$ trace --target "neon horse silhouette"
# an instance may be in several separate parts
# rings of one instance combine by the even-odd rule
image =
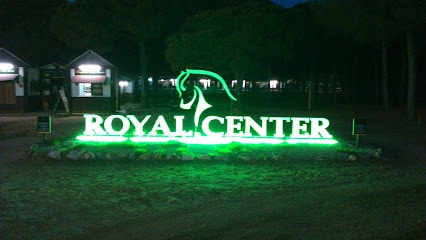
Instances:
[[[205,99],[201,89],[197,86],[194,86],[192,99],[189,102],[185,103],[183,97],[183,92],[187,90],[184,84],[190,75],[196,74],[199,75],[209,76],[218,80],[222,85],[226,93],[233,102],[238,100],[233,96],[228,87],[225,80],[219,75],[213,72],[205,70],[190,69],[186,69],[180,73],[176,80],[176,88],[178,92],[180,100],[180,105],[179,105],[181,109],[190,109],[197,99],[198,96],[198,101],[196,107],[194,118],[194,123],[196,128],[198,128],[200,116],[205,110],[212,107]]]

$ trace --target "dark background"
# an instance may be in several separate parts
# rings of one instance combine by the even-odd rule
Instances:
[[[423,90],[426,86],[425,9],[425,2],[418,0],[376,1],[333,0],[296,3],[297,1],[274,1],[280,5],[264,0],[242,1],[196,1],[190,0],[169,2],[148,0],[143,1],[79,0],[72,2],[61,0],[30,0],[4,1],[0,2],[0,45],[33,66],[41,66],[54,62],[65,65],[88,49],[92,49],[118,67],[122,73],[132,77],[138,76],[160,78],[176,77],[181,70],[187,67],[203,68],[218,72],[227,79],[244,79],[254,81],[268,81],[272,79],[297,82],[290,94],[277,96],[277,101],[291,101],[298,98],[305,99],[308,87],[312,86],[315,99],[326,104],[381,105],[386,109],[397,107],[407,108],[408,117],[414,118],[416,107],[426,106],[426,98]],[[412,50],[406,50],[409,42]]]

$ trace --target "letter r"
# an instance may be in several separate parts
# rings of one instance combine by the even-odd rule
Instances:
[[[310,119],[311,123],[311,138],[332,138],[333,136],[329,134],[329,133],[326,129],[329,125],[330,123],[328,119],[324,118],[312,118]]]
[[[84,114],[83,116],[85,119],[85,131],[82,133],[85,135],[104,135],[107,133],[106,132],[101,126],[101,125],[103,122],[103,120],[101,116],[93,114]]]

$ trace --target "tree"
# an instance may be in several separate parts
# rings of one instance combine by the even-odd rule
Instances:
[[[242,0],[196,1],[198,0],[178,0],[174,1],[162,0],[125,0],[121,1],[107,0],[77,0],[73,3],[66,4],[57,12],[51,25],[52,30],[72,48],[91,48],[100,52],[110,52],[112,47],[116,44],[119,39],[125,39],[137,45],[138,51],[135,51],[139,58],[140,74],[145,80],[149,75],[149,71],[156,66],[150,66],[150,59],[155,58],[164,53],[156,52],[156,56],[149,56],[148,49],[152,46],[158,46],[156,41],[160,41],[179,27],[185,20],[189,16],[199,11],[204,10],[239,4],[246,1]]]
[[[320,10],[320,17],[323,23],[335,25],[346,33],[351,35],[353,37],[354,41],[363,44],[368,44],[378,48],[381,50],[382,69],[382,85],[383,103],[385,110],[389,110],[388,83],[388,61],[387,50],[397,34],[394,28],[395,24],[394,20],[389,14],[389,5],[387,0],[367,1],[369,0],[345,0],[341,1],[337,0],[327,0]]]
[[[355,42],[363,44],[368,44],[377,47],[381,50],[382,70],[382,80],[383,102],[385,110],[389,110],[388,89],[388,60],[387,51],[389,47],[395,40],[400,33],[406,34],[408,66],[408,83],[407,102],[408,118],[414,117],[415,101],[415,63],[414,30],[418,28],[424,22],[425,6],[424,2],[419,0],[396,0],[392,1],[382,0],[373,1],[365,0],[327,0],[325,1],[320,1],[319,9],[318,11],[321,22],[327,26],[333,26],[352,36]]]
[[[267,78],[270,65],[285,54],[282,50],[283,42],[283,26],[285,26],[284,9],[273,4],[260,2],[252,2],[240,6],[199,13],[187,19],[178,32],[170,36],[167,41],[166,57],[175,72],[185,68],[204,68],[220,72],[226,76],[242,79],[262,80]]]
[[[407,114],[409,119],[413,119],[415,116],[415,106],[416,78],[416,55],[415,32],[422,27],[425,22],[426,24],[426,2],[419,0],[397,0],[391,1],[392,7],[392,12],[397,24],[398,29],[404,33],[406,41],[407,60],[408,70],[408,77],[407,98],[406,102]]]
[[[73,3],[67,2],[61,5],[61,6],[53,15],[50,22],[50,30],[55,36],[65,43],[67,47],[81,50],[92,49],[101,54],[105,54],[111,51],[115,38],[117,35],[117,26],[114,21],[113,11],[114,7],[118,7],[118,3],[114,4],[108,1],[96,0],[78,0]]]
[[[0,8],[0,23],[1,21],[0,39],[4,42],[0,42],[3,46],[11,50],[16,54],[27,61],[34,64],[44,64],[57,56],[58,51],[63,49],[61,42],[53,35],[49,32],[49,23],[50,13],[55,11],[66,0],[47,1],[49,0],[26,0],[21,2],[11,1],[2,1]]]
[[[335,56],[337,38],[334,35],[333,38],[325,39],[326,34],[320,24],[315,21],[315,15],[310,3],[306,3],[304,4],[300,4],[288,10],[288,26],[285,32],[286,39],[285,43],[286,47],[286,65],[291,66],[287,71],[294,78],[298,79],[297,82],[303,86],[310,87],[312,88],[318,86],[319,80],[321,78],[325,79],[324,76],[329,75],[331,71],[335,71],[336,67],[330,68],[332,60]]]
[[[283,28],[285,24],[284,9],[268,2],[250,2],[240,6],[202,12],[187,19],[178,32],[170,36],[167,41],[166,57],[175,72],[185,68],[208,69],[220,73],[228,79],[237,79],[237,94],[238,98],[237,109],[242,109],[242,100],[241,96],[242,80],[257,81],[267,80],[271,73],[271,66],[277,61],[281,60],[285,54],[282,50],[283,44]]]

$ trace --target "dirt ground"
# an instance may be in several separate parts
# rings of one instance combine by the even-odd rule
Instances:
[[[374,188],[369,189],[359,183],[350,183],[346,185],[330,186],[323,190],[319,189],[309,189],[287,192],[283,190],[277,190],[268,195],[252,196],[246,199],[241,198],[236,201],[232,199],[211,202],[206,198],[206,203],[192,207],[189,202],[185,208],[158,215],[148,215],[128,218],[113,226],[105,226],[83,233],[77,239],[332,239],[336,236],[344,236],[333,232],[343,230],[337,226],[342,223],[333,222],[333,216],[326,212],[321,212],[321,207],[313,208],[311,206],[321,206],[322,202],[342,207],[346,204],[354,204],[349,196],[353,194],[350,189],[357,189],[357,194],[369,196],[376,193],[372,192]],[[313,111],[309,115],[325,117],[331,121],[330,132],[341,141],[354,143],[354,138],[351,134],[352,117],[368,119],[368,135],[362,138],[362,145],[382,149],[387,163],[390,167],[399,169],[408,174],[412,171],[425,173],[426,153],[426,118],[419,121],[407,121],[402,110],[396,110],[385,112],[378,109],[352,108],[342,108],[323,111]],[[42,135],[36,132],[36,116],[45,114],[41,113],[33,114],[16,114],[0,115],[0,164],[25,164],[31,144],[42,142]],[[73,138],[83,131],[83,116],[77,116],[65,117],[59,116],[53,118],[52,134],[47,135],[49,139],[60,139]],[[407,236],[401,236],[397,239],[423,239],[426,235],[425,227],[417,226],[416,230]],[[279,114],[285,116],[306,116],[305,112],[285,111]],[[386,221],[386,219],[370,219],[366,218],[365,221]],[[425,191],[425,182],[418,187],[420,191]],[[355,231],[365,231],[355,226],[350,226]],[[425,117],[426,110],[418,114]],[[287,202],[297,203],[288,207]],[[353,224],[349,218],[347,224]],[[379,235],[373,239],[382,239]],[[356,239],[363,239],[360,234]],[[329,200],[335,196],[337,200]],[[385,189],[383,194],[389,194]],[[307,198],[306,195],[315,196]]]

